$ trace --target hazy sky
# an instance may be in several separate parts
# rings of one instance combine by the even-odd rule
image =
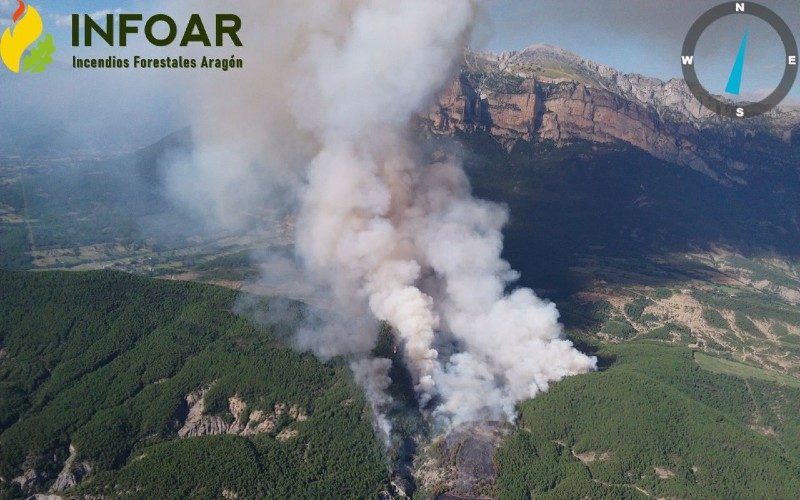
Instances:
[[[119,48],[91,50],[71,48],[69,17],[71,13],[99,14],[119,9],[124,11],[145,12],[155,6],[156,2],[103,0],[28,0],[39,11],[44,21],[44,31],[53,35],[56,40],[55,62],[42,74],[11,74],[0,62],[0,117],[0,147],[5,152],[38,150],[45,148],[56,151],[137,147],[151,143],[188,124],[169,82],[182,73],[158,71],[110,70],[75,70],[71,68],[73,55],[104,57],[112,54],[121,55]],[[17,5],[17,0],[0,0],[0,30],[5,30]]]

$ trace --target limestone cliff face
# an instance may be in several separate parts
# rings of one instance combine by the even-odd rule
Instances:
[[[558,141],[575,137],[603,142],[622,140],[647,150],[670,149],[676,147],[676,142],[670,134],[663,132],[656,116],[643,107],[633,102],[625,100],[605,90],[591,89],[580,83],[571,82],[559,85],[548,93],[543,101],[544,114],[539,133],[542,138]]]
[[[776,111],[760,118],[737,123],[722,119],[699,107],[682,80],[663,82],[657,79],[620,73],[612,68],[587,61],[560,49],[539,45],[518,53],[492,54],[468,54],[460,75],[440,96],[437,103],[425,118],[432,132],[443,133],[486,131],[509,150],[517,141],[551,140],[561,144],[575,140],[609,143],[620,141],[644,150],[658,158],[690,167],[725,183],[746,183],[739,175],[749,167],[732,154],[742,145],[736,139],[765,133],[791,145],[800,122],[800,111]]]
[[[178,437],[186,438],[209,435],[232,434],[243,436],[248,436],[265,433],[273,434],[280,430],[276,437],[280,440],[286,440],[298,435],[296,430],[285,425],[288,422],[302,422],[308,419],[305,409],[297,405],[289,405],[282,403],[275,403],[272,413],[259,410],[249,411],[247,403],[237,396],[230,397],[228,401],[228,410],[229,424],[222,416],[205,414],[205,396],[210,388],[203,388],[188,394],[185,398],[188,412],[182,426],[178,431]]]
[[[541,108],[541,101],[537,95],[535,81],[531,79],[524,82],[517,93],[493,93],[491,98],[478,92],[465,75],[450,85],[440,98],[438,107],[431,113],[430,118],[435,129],[441,131],[453,131],[457,130],[470,132],[479,129],[487,130],[497,137],[530,140],[535,132],[534,121]]]
[[[462,76],[443,93],[437,106],[428,117],[434,131],[442,133],[486,131],[508,148],[520,140],[529,141],[536,138],[563,143],[578,139],[602,143],[625,142],[644,150],[661,159],[677,162],[713,175],[706,161],[694,152],[696,147],[692,140],[695,130],[691,125],[683,127],[665,123],[650,109],[603,89],[591,88],[580,82],[563,82],[554,84],[538,81],[534,78],[525,78],[515,92],[482,92]]]

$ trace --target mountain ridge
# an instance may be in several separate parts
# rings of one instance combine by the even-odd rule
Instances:
[[[437,102],[424,118],[429,131],[441,134],[488,132],[509,151],[520,141],[551,140],[561,145],[577,139],[601,143],[624,142],[643,150],[660,159],[692,168],[725,185],[747,185],[750,177],[757,174],[763,159],[777,167],[797,168],[798,148],[800,141],[800,110],[783,108],[743,121],[735,121],[717,116],[705,109],[701,109],[683,80],[673,79],[665,82],[656,78],[624,73],[551,45],[535,44],[519,52],[487,53],[467,52],[458,77],[440,94]]]
[[[548,64],[557,63],[564,63],[577,68],[581,67],[601,77],[601,83],[607,83],[606,90],[621,90],[626,93],[633,90],[618,82],[628,81],[679,90],[682,96],[694,101],[683,79],[678,77],[663,79],[637,72],[626,72],[609,65],[597,62],[558,46],[546,43],[534,43],[521,50],[515,51],[507,51],[496,53],[484,51],[474,53],[490,59],[494,57],[509,64],[518,63],[522,61]],[[780,114],[790,114],[796,123],[800,123],[800,105],[782,104],[766,115],[773,118]],[[717,116],[705,109],[701,114],[691,113],[695,118],[712,118]],[[638,93],[639,100],[650,103],[657,94],[652,94],[648,97],[647,93]],[[696,107],[701,108],[700,103],[695,101]]]

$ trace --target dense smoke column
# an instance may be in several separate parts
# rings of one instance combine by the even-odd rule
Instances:
[[[343,33],[316,32],[308,43],[312,49],[299,59],[301,99],[295,101],[295,116],[300,127],[314,134],[321,142],[321,150],[310,163],[298,223],[298,250],[307,269],[316,275],[328,275],[335,288],[353,290],[369,303],[372,314],[394,326],[423,404],[436,394],[435,380],[441,370],[434,344],[435,330],[440,324],[433,298],[417,286],[428,265],[414,240],[413,227],[426,217],[424,208],[414,204],[417,190],[421,188],[418,166],[410,154],[410,148],[403,135],[413,114],[428,105],[435,92],[446,82],[468,36],[474,13],[474,4],[463,0],[429,2],[422,0],[399,2],[382,0],[359,3]]]
[[[351,367],[378,411],[390,401],[384,396],[390,362],[371,359],[380,320],[391,324],[421,402],[447,425],[481,419],[514,418],[514,403],[547,389],[550,382],[595,368],[595,360],[577,352],[563,336],[555,306],[538,298],[528,288],[506,293],[517,275],[500,256],[507,213],[501,206],[472,198],[464,171],[456,161],[425,164],[406,132],[414,116],[432,104],[436,94],[450,81],[466,46],[476,9],[470,0],[344,0],[327,2],[279,0],[240,9],[242,17],[260,29],[257,39],[264,47],[249,47],[255,66],[225,81],[204,82],[196,87],[204,104],[193,125],[198,150],[189,165],[196,183],[188,191],[179,174],[174,177],[176,192],[228,227],[242,222],[234,215],[253,205],[268,203],[274,193],[285,193],[280,200],[296,208],[296,264],[306,280],[325,293],[328,314],[313,328],[300,329],[295,339],[298,348],[313,351],[323,359],[343,354],[354,360]],[[220,92],[220,86],[253,90],[253,94]],[[449,348],[436,350],[446,337]],[[186,192],[204,194],[200,200]]]

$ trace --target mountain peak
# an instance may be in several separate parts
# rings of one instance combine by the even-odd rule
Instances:
[[[536,43],[518,51],[505,52],[496,56],[501,61],[506,61],[512,64],[533,64],[538,66],[553,67],[567,66],[576,68],[580,66],[585,62],[583,58],[578,55],[563,48],[553,45],[545,43]]]
[[[580,56],[561,47],[546,43],[536,43],[527,47],[518,53],[521,55],[524,54],[531,54],[546,55],[562,57],[571,59],[582,60]]]

